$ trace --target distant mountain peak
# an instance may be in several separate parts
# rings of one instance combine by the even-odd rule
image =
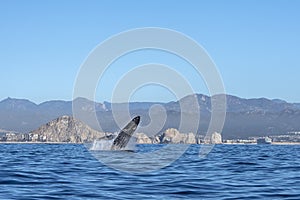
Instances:
[[[36,104],[27,99],[23,99],[15,98],[7,97],[7,98],[2,100],[1,102],[0,100],[0,103],[7,102],[24,102],[33,104],[37,105]]]
[[[278,103],[288,103],[284,100],[280,99],[272,99],[273,102]]]
[[[124,106],[129,105],[130,114],[137,114],[142,116],[142,123],[145,125],[152,122],[149,116],[149,109],[155,104],[159,104],[165,108],[167,117],[164,128],[177,128],[182,113],[190,116],[192,122],[196,109],[200,108],[200,117],[199,132],[206,132],[211,118],[211,101],[218,95],[209,96],[202,94],[192,94],[175,101],[166,103],[148,102],[137,102],[121,103],[117,104],[108,102],[98,103],[88,99],[80,97],[70,101],[53,100],[44,102],[38,105],[26,99],[19,99],[8,97],[0,102],[0,128],[6,130],[12,130],[23,133],[31,131],[55,118],[65,115],[72,116],[74,112],[74,106],[80,114],[75,116],[96,130],[101,124],[101,130],[109,132],[115,132],[119,128],[115,121],[113,110],[120,113],[120,117],[124,112]],[[226,94],[227,109],[225,126],[222,133],[226,137],[261,135],[269,133],[267,127],[274,126],[273,133],[285,133],[292,130],[300,130],[300,104],[294,103],[287,103],[286,101],[278,99],[256,98],[248,99]],[[96,114],[98,120],[93,121]],[[195,104],[195,99],[198,100]]]
[[[26,99],[20,99],[8,97],[0,102],[0,109],[14,109],[23,110],[36,109],[37,106],[38,105]]]

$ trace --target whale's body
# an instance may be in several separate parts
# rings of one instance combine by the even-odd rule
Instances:
[[[111,145],[111,150],[122,150],[125,148],[137,127],[140,121],[140,116],[136,116],[138,117],[133,118],[120,132],[114,140],[112,146]]]

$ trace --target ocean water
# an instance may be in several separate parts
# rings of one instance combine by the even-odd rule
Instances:
[[[300,199],[300,145],[216,145],[204,160],[198,157],[200,145],[191,145],[181,157],[170,165],[159,170],[148,173],[133,174],[113,169],[98,161],[84,145],[70,144],[0,144],[0,199],[133,199]],[[152,151],[162,146],[152,145],[136,145],[136,153]],[[109,157],[110,152],[106,152],[104,156]]]

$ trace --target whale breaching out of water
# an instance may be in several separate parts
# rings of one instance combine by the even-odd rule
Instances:
[[[111,150],[120,150],[125,148],[137,127],[140,121],[140,116],[136,116],[138,117],[133,118],[120,132],[116,138],[115,138],[111,147]]]

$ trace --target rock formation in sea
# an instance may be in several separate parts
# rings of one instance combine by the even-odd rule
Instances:
[[[112,139],[117,136],[117,133],[106,133],[97,131],[91,128],[84,123],[70,116],[62,116],[47,123],[36,130],[31,132],[25,137],[18,141],[49,142],[54,142],[79,143],[83,143],[92,142],[95,140],[108,139]],[[204,136],[196,136],[192,133],[180,133],[176,128],[170,128],[162,133],[154,136],[149,136],[144,133],[135,133],[134,136],[137,144],[199,144],[204,142]],[[218,144],[222,143],[222,139],[221,134],[217,133],[213,133],[206,143]]]
[[[211,136],[211,143],[214,144],[221,144],[222,142],[222,137],[220,133],[214,132]]]
[[[153,143],[152,139],[148,137],[145,133],[137,133],[134,135],[136,138],[136,143],[141,144],[151,144]]]
[[[36,130],[29,133],[32,141],[49,142],[61,142],[76,143],[91,142],[96,139],[105,138],[107,134],[92,129],[88,126],[82,122],[70,116],[63,116],[58,118],[47,123]]]
[[[171,128],[169,129],[167,129],[160,137],[160,143],[164,143],[181,144],[194,144],[196,143],[196,139],[194,134],[193,133],[189,133],[185,134],[186,133],[180,133],[177,129]]]

